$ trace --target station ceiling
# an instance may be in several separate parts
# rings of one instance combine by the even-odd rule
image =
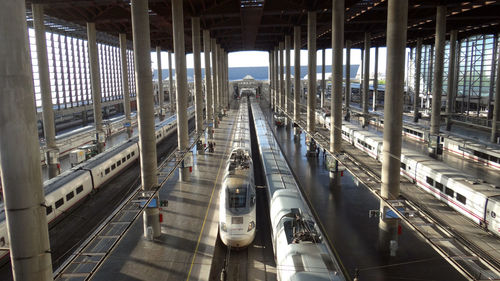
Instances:
[[[300,24],[302,32],[302,48],[306,49],[307,23],[307,11],[317,11],[317,49],[331,48],[331,0],[184,0],[184,18],[186,51],[191,53],[191,17],[200,16],[202,29],[209,29],[212,37],[216,39],[226,51],[261,50],[271,50],[288,34],[292,35],[294,26]],[[500,32],[500,0],[461,1],[455,0],[410,0],[408,15],[408,45],[414,45],[418,36],[424,38],[424,43],[430,44],[434,43],[436,4],[447,5],[447,32],[456,28],[460,38],[476,34]],[[27,0],[28,18],[29,23],[31,2],[45,3],[46,25],[66,33],[73,33],[77,36],[85,35],[86,22],[95,22],[97,30],[112,35],[125,32],[128,38],[132,40],[132,32],[129,0]],[[362,47],[365,32],[370,32],[372,39],[372,46],[385,46],[385,36],[387,12],[387,0],[345,0],[345,39],[352,40],[354,49]],[[152,47],[160,46],[165,50],[173,50],[171,0],[149,0],[149,6]]]

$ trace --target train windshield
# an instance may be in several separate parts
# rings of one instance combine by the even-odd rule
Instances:
[[[238,187],[236,188],[229,188],[227,189],[228,207],[232,209],[242,208],[246,208],[247,194],[247,187]]]

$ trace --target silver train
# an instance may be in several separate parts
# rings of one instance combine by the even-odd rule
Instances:
[[[221,191],[219,195],[219,231],[222,242],[229,247],[240,248],[246,247],[252,243],[255,237],[256,219],[256,196],[253,165],[251,147],[249,117],[247,99],[243,98],[240,102],[240,108],[237,116],[235,132],[233,136],[232,150],[227,163]]]
[[[93,192],[96,191],[139,158],[138,136],[103,153],[98,155],[91,159],[62,173],[56,177],[44,182],[45,204],[46,208],[47,222],[51,224],[61,219],[66,212],[77,206],[79,202]],[[157,124],[155,128],[156,142],[158,143],[175,132],[177,127],[176,116],[174,115]],[[9,242],[4,208],[0,209],[0,247],[9,247]],[[194,107],[188,108],[188,120],[194,116]],[[9,252],[3,250],[0,254],[0,259],[4,258]]]
[[[461,136],[448,132],[444,133],[440,133],[440,142],[443,146],[443,150],[447,151],[463,158],[489,167],[493,169],[500,170],[500,145],[496,144],[481,142],[480,140]],[[403,126],[402,135],[413,140],[421,142],[429,142],[429,133],[428,128],[420,124],[417,124],[403,120]],[[384,126],[383,114],[377,113],[377,117],[370,120],[370,124],[380,127]],[[329,118],[325,123],[325,127],[329,127]]]
[[[346,280],[341,270],[338,262],[325,240],[323,235],[293,176],[291,171],[266,121],[258,103],[252,101],[252,110],[259,147],[267,185],[267,193],[269,204],[273,248],[275,257],[278,280],[284,281],[289,280],[299,281],[304,280]]]
[[[495,235],[500,237],[500,192],[499,187],[474,178],[456,169],[450,167],[439,161],[411,150],[403,148],[401,152],[401,174],[415,183],[421,188],[445,203],[456,211],[477,223]],[[364,130],[357,126],[350,123],[343,123],[342,130],[342,138],[347,141],[370,156],[380,161],[382,154],[383,139],[376,134]]]

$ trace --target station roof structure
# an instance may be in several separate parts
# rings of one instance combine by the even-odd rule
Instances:
[[[191,17],[199,16],[201,20],[201,28],[210,30],[211,36],[216,39],[226,51],[263,50],[271,50],[288,34],[292,35],[294,25],[302,25],[302,46],[306,49],[307,11],[317,11],[317,49],[331,48],[331,0],[184,0],[184,18],[186,51],[191,53]],[[422,37],[427,44],[434,43],[436,5],[442,4],[447,6],[447,32],[456,28],[460,39],[475,34],[496,33],[500,31],[500,0],[483,0],[469,1],[447,0],[410,0],[408,15],[408,45],[415,45],[417,37]],[[86,31],[86,22],[95,22],[97,30],[114,36],[123,31],[132,40],[131,9],[129,0],[26,0],[29,12],[32,2],[45,4],[46,25],[48,29],[83,37]],[[372,46],[385,46],[385,38],[387,11],[387,0],[345,0],[345,39],[352,40],[354,49],[362,47],[365,32],[371,32]],[[152,46],[160,46],[166,50],[173,50],[171,0],[149,0],[151,34]],[[28,23],[32,20],[28,12]]]

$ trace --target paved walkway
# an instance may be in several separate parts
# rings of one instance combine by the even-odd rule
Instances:
[[[92,280],[208,280],[218,231],[218,209],[219,193],[227,157],[230,151],[234,117],[237,111],[231,110],[221,122],[219,128],[215,130],[214,139],[216,143],[215,153],[195,154],[193,170],[188,183],[178,182],[178,172],[168,180],[160,191],[160,199],[169,201],[169,206],[163,209],[162,236],[150,242],[143,237],[143,219],[138,220],[132,227],[109,257],[98,270]]]

